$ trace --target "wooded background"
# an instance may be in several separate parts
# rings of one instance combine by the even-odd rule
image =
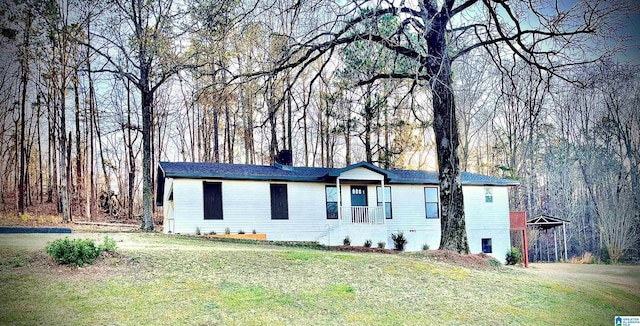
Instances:
[[[0,211],[4,214],[43,214],[54,209],[62,221],[79,220],[140,221],[145,201],[152,206],[154,172],[159,160],[256,164],[271,164],[278,150],[291,149],[295,166],[340,167],[363,160],[387,168],[436,170],[438,166],[433,125],[432,92],[418,76],[416,63],[389,47],[363,38],[334,44],[314,60],[298,60],[301,49],[312,48],[312,41],[332,41],[329,31],[372,9],[365,3],[354,2],[341,5],[320,1],[226,1],[204,0],[181,2],[167,0],[55,1],[30,0],[4,3],[0,6],[2,60],[0,80]],[[604,260],[638,259],[640,231],[640,68],[637,61],[623,61],[615,54],[624,49],[625,35],[619,31],[629,10],[636,15],[639,9],[609,2],[579,2],[566,9],[550,5],[539,10],[513,10],[519,21],[540,15],[570,25],[592,6],[619,15],[591,33],[599,37],[583,42],[581,33],[570,34],[570,44],[579,43],[583,52],[579,65],[563,60],[560,71],[544,69],[519,55],[506,55],[489,42],[452,61],[453,90],[460,142],[458,152],[460,170],[520,180],[520,186],[512,190],[511,210],[526,211],[530,217],[544,213],[571,221],[567,230],[570,257],[592,251]],[[359,31],[372,29],[390,39],[402,24],[420,24],[397,15],[382,15],[358,26]],[[462,19],[482,21],[490,12],[477,7]],[[553,243],[551,237],[531,231],[531,246],[540,240]],[[419,37],[410,33],[417,28],[404,32],[405,41],[420,47]],[[462,1],[460,5],[472,7],[476,1]],[[465,41],[460,34],[448,44]],[[480,1],[490,8],[500,2]],[[588,51],[592,48],[602,49],[597,55]],[[152,186],[143,190],[144,179]]]

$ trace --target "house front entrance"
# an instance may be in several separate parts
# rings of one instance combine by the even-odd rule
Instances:
[[[367,187],[365,186],[351,186],[351,206],[367,206]]]

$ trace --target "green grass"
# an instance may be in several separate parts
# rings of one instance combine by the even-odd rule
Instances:
[[[627,268],[617,275],[631,283],[623,287],[605,280],[554,275],[506,267],[481,270],[435,262],[419,256],[345,253],[278,246],[209,241],[195,238],[137,234],[112,234],[123,257],[112,258],[82,269],[54,266],[42,252],[46,242],[56,238],[50,234],[39,239],[0,235],[0,291],[3,303],[0,307],[0,324],[25,325],[36,324],[59,325],[111,324],[122,325],[136,324],[313,325],[465,324],[484,325],[522,324],[594,325],[611,324],[615,315],[636,315],[640,310],[638,268]],[[597,273],[600,266],[579,267],[582,273]]]

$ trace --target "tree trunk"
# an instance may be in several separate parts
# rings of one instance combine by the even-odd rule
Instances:
[[[132,137],[131,106],[131,97],[130,82],[128,79],[126,82],[127,98],[127,135],[128,140],[127,144],[128,154],[128,165],[129,169],[128,173],[127,194],[127,217],[131,219],[133,216],[133,212],[135,175],[136,165],[135,156],[133,148],[134,144]]]
[[[303,131],[304,153],[304,167],[309,166],[309,153],[308,134],[307,117],[307,113],[308,103],[305,103],[303,109],[303,114],[302,118],[303,124]]]
[[[67,151],[66,168],[67,166],[66,177],[67,197],[69,216],[69,222],[73,221],[72,220],[73,208],[72,183],[72,179],[73,165],[71,164],[72,142],[72,132],[70,131],[67,138],[69,142],[67,145]]]
[[[152,113],[151,110],[153,95],[148,88],[148,67],[143,66],[140,79],[142,88],[141,92],[142,102],[143,132],[142,131],[143,143],[143,209],[142,230],[150,231],[154,229],[153,218],[153,214],[151,169],[151,118]]]
[[[25,171],[26,167],[25,156],[25,131],[26,109],[26,98],[29,75],[29,58],[30,36],[30,31],[32,23],[32,19],[31,10],[27,10],[27,13],[25,25],[23,48],[25,52],[21,57],[21,81],[22,87],[21,91],[20,114],[20,156],[18,188],[18,213],[24,213],[25,207]]]
[[[73,87],[74,91],[75,119],[76,157],[76,184],[74,188],[77,190],[75,192],[79,199],[82,186],[82,162],[80,122],[80,107],[79,84],[79,80],[78,71],[77,67],[74,71]]]
[[[433,28],[427,37],[428,49],[433,49],[434,63],[427,67],[429,72],[433,79],[432,84],[432,102],[434,113],[434,122],[433,126],[436,139],[437,155],[439,166],[440,199],[441,207],[441,238],[439,250],[450,250],[461,253],[469,253],[469,248],[466,230],[462,188],[458,155],[459,137],[457,125],[454,97],[452,88],[451,63],[447,53],[445,36],[446,26],[444,20],[439,17],[434,20]]]
[[[95,171],[94,168],[94,131],[95,93],[91,71],[90,49],[87,47],[86,61],[87,63],[87,75],[89,90],[89,97],[88,101],[89,111],[88,117],[89,123],[87,130],[89,137],[87,141],[89,149],[87,156],[86,154],[88,169],[89,170],[88,183],[89,189],[87,194],[85,210],[89,222],[95,213],[96,193],[94,178]],[[89,16],[87,22],[87,42],[90,43],[90,27],[91,25]]]
[[[67,223],[71,222],[71,215],[70,208],[68,174],[67,147],[66,124],[66,98],[65,94],[66,88],[66,66],[67,61],[65,56],[66,40],[63,38],[66,36],[58,35],[64,39],[59,42],[63,45],[58,48],[59,54],[58,52],[59,63],[61,67],[61,71],[57,76],[59,83],[56,96],[59,98],[58,103],[60,112],[59,119],[60,118],[58,135],[59,139],[59,162],[60,184],[60,201],[63,223]]]
[[[213,121],[214,153],[214,158],[213,158],[215,163],[219,163],[220,161],[220,157],[219,136],[219,110],[218,106],[220,103],[219,100],[214,107],[213,110]]]
[[[373,111],[371,100],[371,96],[370,85],[367,90],[364,109],[365,110],[364,115],[365,113],[364,135],[365,139],[364,140],[365,152],[366,160],[369,164],[373,162],[373,158],[371,140]]]
[[[277,129],[277,110],[275,98],[275,81],[271,80],[267,94],[268,98],[268,117],[270,125],[270,134],[271,136],[269,149],[270,159],[273,161],[278,152]]]
[[[232,164],[234,163],[234,135],[232,134],[231,125],[230,118],[231,120],[230,112],[230,108],[228,102],[229,101],[225,101],[224,109],[225,113],[225,132],[226,136],[227,156],[227,163]],[[235,127],[234,130],[235,132]]]
[[[292,127],[292,103],[291,94],[292,93],[288,92],[287,105],[287,119],[288,117],[287,124],[287,131],[288,149],[292,151],[293,151]],[[293,162],[293,155],[292,157],[292,164]]]
[[[38,177],[39,187],[39,203],[42,204],[43,202],[43,193],[44,189],[43,182],[43,170],[42,151],[42,147],[41,130],[40,126],[41,118],[41,98],[38,93],[37,100],[37,117],[36,115],[37,120],[36,124],[38,144],[38,167],[39,173]]]

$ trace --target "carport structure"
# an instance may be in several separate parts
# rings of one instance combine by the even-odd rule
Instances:
[[[568,260],[567,253],[566,228],[566,224],[570,223],[569,221],[556,217],[548,215],[542,214],[527,220],[527,226],[535,227],[546,232],[550,229],[553,229],[554,244],[555,254],[555,259],[557,262],[558,255],[557,242],[556,227],[562,226],[563,239],[564,245],[564,258],[566,262]]]

